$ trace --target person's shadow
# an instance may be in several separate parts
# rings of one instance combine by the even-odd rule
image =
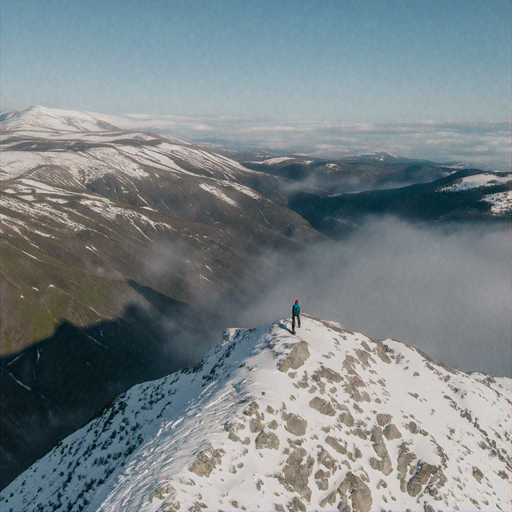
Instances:
[[[289,332],[290,334],[294,335],[295,333],[282,322],[280,322],[279,324],[279,328],[280,327],[285,330]]]

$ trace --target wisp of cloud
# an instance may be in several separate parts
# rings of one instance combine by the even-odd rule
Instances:
[[[494,228],[489,225],[460,224],[431,227],[417,227],[393,218],[368,221],[360,230],[341,242],[317,244],[294,258],[287,257],[278,276],[273,271],[267,282],[274,283],[249,310],[240,315],[241,324],[273,321],[278,316],[289,316],[292,301],[298,297],[305,312],[324,319],[338,321],[345,327],[379,339],[394,338],[418,347],[436,360],[465,371],[480,371],[499,376],[511,376],[512,303],[511,298],[511,231],[509,227]],[[262,264],[259,272],[266,272]]]

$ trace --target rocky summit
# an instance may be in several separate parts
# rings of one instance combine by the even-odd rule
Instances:
[[[2,491],[1,511],[38,510],[164,511],[259,510],[296,511],[314,510],[371,511],[511,510],[511,380],[454,370],[435,362],[418,349],[394,340],[377,341],[343,329],[340,325],[304,316],[301,330],[292,336],[289,319],[255,329],[230,329],[198,365],[157,380],[138,385],[122,395],[83,428],[71,435]]]

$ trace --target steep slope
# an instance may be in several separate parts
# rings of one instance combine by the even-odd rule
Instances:
[[[256,292],[261,283],[250,269],[263,251],[294,251],[319,235],[302,217],[251,188],[259,183],[261,190],[274,190],[274,178],[251,171],[237,162],[185,142],[148,133],[121,131],[107,117],[37,107],[2,115],[0,172],[2,197],[1,250],[1,425],[1,484],[5,485],[62,439],[94,415],[107,401],[136,383],[166,375],[203,354],[211,340],[201,334],[227,324],[219,318],[249,300],[249,291]],[[194,350],[177,352],[184,331]],[[213,298],[229,300],[233,307],[219,311]]]
[[[391,510],[510,510],[511,428],[510,379],[495,379],[479,373],[466,374],[435,363],[417,349],[393,340],[378,341],[342,329],[339,325],[306,317],[296,337],[289,333],[289,319],[256,329],[231,329],[225,333],[222,344],[211,350],[198,366],[132,388],[81,430],[70,436],[3,491],[0,502],[3,510],[162,510],[343,510],[350,511]]]
[[[250,185],[260,183],[262,189],[273,189],[273,179],[247,169],[235,161],[183,142],[151,134],[124,132],[89,114],[34,107],[25,111],[4,114],[1,124],[2,258],[2,301],[10,306],[2,311],[2,355],[13,353],[51,334],[62,318],[81,326],[121,314],[123,304],[138,297],[125,280],[130,279],[175,299],[188,302],[201,295],[210,283],[219,292],[240,296],[239,282],[250,259],[266,247],[294,250],[306,240],[318,236],[302,218],[254,190]],[[155,243],[184,256],[178,272],[170,266],[165,279],[148,266],[154,258]]]

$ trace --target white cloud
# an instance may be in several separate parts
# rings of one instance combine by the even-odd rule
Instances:
[[[452,161],[463,161],[473,166],[488,169],[511,170],[511,123],[486,121],[476,122],[436,122],[431,120],[403,123],[342,123],[306,121],[300,122],[285,122],[269,119],[247,119],[236,117],[149,115],[134,114],[115,118],[116,124],[126,129],[150,130],[195,143],[215,141],[235,148],[307,154],[321,158],[335,158],[352,154],[380,151],[385,151],[407,157],[441,162]]]

